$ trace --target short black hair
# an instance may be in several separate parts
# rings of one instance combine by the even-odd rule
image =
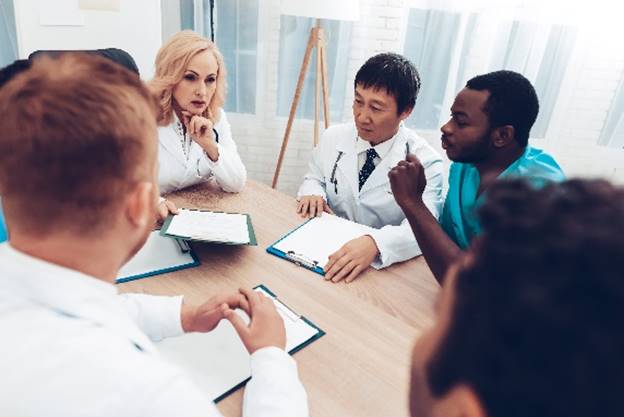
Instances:
[[[30,67],[30,60],[16,60],[11,64],[1,69],[0,70],[0,88],[18,74],[24,71]]]
[[[401,55],[394,53],[380,53],[368,59],[357,72],[354,83],[354,88],[359,85],[364,88],[385,89],[388,94],[393,96],[397,103],[397,115],[409,108],[414,108],[421,85],[420,75],[415,67],[408,59]]]
[[[65,53],[70,53],[81,52],[103,56],[133,72],[138,75],[140,75],[138,66],[130,54],[124,50],[117,48],[104,48],[106,49],[84,50],[39,50],[35,51],[28,56],[30,60],[36,59],[41,56],[45,56],[58,57]]]
[[[480,212],[483,232],[471,249],[472,256],[458,273],[450,325],[437,351],[427,366],[428,381],[435,396],[441,396],[459,383],[473,388],[490,417],[553,417],[621,416],[621,385],[624,378],[622,320],[624,316],[624,190],[602,180],[572,180],[537,190],[520,180],[493,185]]]
[[[501,70],[477,76],[469,80],[466,85],[467,88],[480,91],[487,90],[490,95],[483,110],[489,116],[490,126],[495,127],[510,125],[514,127],[516,141],[523,147],[527,147],[530,130],[536,120],[539,110],[539,101],[534,88],[530,81],[522,75],[513,71]]]

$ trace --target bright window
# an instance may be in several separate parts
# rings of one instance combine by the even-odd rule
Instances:
[[[214,2],[207,0],[180,0],[178,4],[174,4],[174,13],[163,7],[163,24],[172,34],[180,30],[190,29],[198,32],[207,38],[211,39],[211,3],[214,3],[214,17],[215,42],[223,55],[228,74],[228,92],[224,108],[227,112],[246,113],[256,113],[256,82],[258,45],[258,16],[259,0],[221,0]],[[178,22],[171,22],[171,17],[164,13],[171,13]]]
[[[13,0],[0,0],[0,68],[10,64],[18,58],[18,54],[16,36],[16,30]]]
[[[513,70],[526,76],[534,85],[540,101],[540,113],[531,133],[532,137],[541,138],[545,137],[559,95],[560,89],[576,38],[576,29],[568,26],[551,24],[539,24],[534,22],[508,19],[493,20],[490,16],[473,12],[465,13],[454,11],[415,9],[410,9],[405,42],[405,55],[412,60],[421,74],[422,86],[414,112],[407,121],[408,126],[425,130],[437,130],[446,120],[452,100],[469,78],[482,73],[503,69]]]
[[[281,16],[279,57],[277,110],[278,116],[288,117],[311,28],[315,25],[315,19],[302,17],[286,16]],[[322,24],[326,37],[326,48],[330,112],[331,121],[342,121],[346,88],[347,84],[353,80],[347,80],[349,52],[351,45],[351,23],[331,20],[323,20]],[[314,111],[316,64],[316,49],[309,62],[301,96],[296,114],[298,118],[314,119]]]

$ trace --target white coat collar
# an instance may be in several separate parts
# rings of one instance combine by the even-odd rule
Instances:
[[[28,255],[15,249],[8,243],[2,243],[0,247],[0,274],[1,292],[7,291],[12,295],[67,316],[88,321],[98,326],[103,326],[120,334],[142,350],[147,351],[154,351],[153,345],[142,331],[137,326],[118,300],[117,289],[114,285],[85,274]]]

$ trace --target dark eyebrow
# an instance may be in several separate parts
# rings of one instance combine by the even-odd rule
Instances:
[[[385,108],[386,107],[386,103],[385,103],[377,100],[373,100],[372,99],[371,104],[376,104],[377,106]]]
[[[460,111],[451,111],[451,114],[456,117],[459,116],[466,117],[464,118],[470,119],[469,115],[467,113]]]

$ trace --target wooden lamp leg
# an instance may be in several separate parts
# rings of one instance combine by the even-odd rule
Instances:
[[[329,100],[328,78],[327,71],[326,45],[324,31],[320,28],[319,39],[320,61],[321,65],[322,87],[323,98],[324,108],[324,114],[325,130],[329,127],[330,123]],[[316,147],[316,142],[314,144]]]
[[[317,18],[317,28],[319,28],[317,31],[316,46],[316,63],[315,86],[315,103],[314,124],[313,145],[316,146],[318,142],[319,132],[320,106],[320,102],[321,80],[322,76],[321,69],[321,54],[322,50],[321,48],[320,37],[322,36],[322,32],[319,27],[319,22]]]
[[[301,69],[299,75],[292,104],[291,105],[290,112],[285,133],[278,158],[277,163],[272,182],[272,188],[276,189],[276,187],[288,141],[291,131],[297,108],[299,102],[308,65],[311,56],[312,50],[315,47],[318,34],[318,27],[313,27],[310,33]]]

